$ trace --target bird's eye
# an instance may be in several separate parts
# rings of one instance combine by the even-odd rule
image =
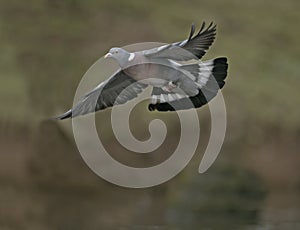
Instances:
[[[118,53],[118,51],[115,51],[115,53]]]

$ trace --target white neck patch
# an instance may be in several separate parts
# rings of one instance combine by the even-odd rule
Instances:
[[[128,61],[132,61],[134,59],[135,55],[134,53],[130,53],[130,55],[128,59]]]

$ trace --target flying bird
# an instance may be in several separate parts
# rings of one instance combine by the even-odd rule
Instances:
[[[169,44],[146,50],[135,52],[129,52],[121,48],[111,48],[104,58],[113,58],[118,64],[120,68],[110,77],[84,96],[73,108],[56,118],[60,120],[90,113],[117,105],[123,104],[139,95],[145,89],[150,86],[153,87],[151,98],[151,102],[147,108],[151,111],[171,111],[202,107],[217,95],[218,91],[224,86],[227,73],[228,66],[226,57],[220,57],[212,60],[204,61],[200,61],[214,41],[216,34],[216,26],[212,22],[205,29],[205,22],[203,22],[199,32],[195,34],[195,25],[192,24],[189,36],[186,40]]]

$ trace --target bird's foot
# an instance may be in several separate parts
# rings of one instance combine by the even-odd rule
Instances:
[[[177,87],[176,83],[175,85],[171,80],[167,85],[162,88],[165,92],[172,92],[173,90],[173,89],[177,88]]]

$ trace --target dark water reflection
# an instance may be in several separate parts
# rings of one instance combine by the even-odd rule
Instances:
[[[169,210],[168,215],[170,223],[190,229],[200,225],[204,229],[236,229],[239,227],[257,224],[259,221],[259,211],[266,194],[263,185],[259,179],[249,172],[242,169],[238,169],[234,166],[219,162],[210,171],[203,175],[197,175],[183,188],[181,193]]]
[[[291,230],[296,229],[300,229],[300,195],[299,191],[290,190],[286,191],[271,191],[266,198],[263,203],[260,217],[261,217],[260,223],[266,228],[264,229],[277,229],[275,230],[286,229]]]
[[[42,124],[34,135],[15,139],[2,139],[2,145],[10,155],[1,155],[3,164],[1,169],[0,186],[0,223],[1,229],[67,229],[73,230],[90,229],[208,229],[216,230],[229,229],[281,229],[299,229],[300,221],[300,198],[298,189],[270,188],[259,175],[237,163],[225,154],[219,156],[217,161],[209,171],[201,175],[197,173],[198,161],[193,162],[178,176],[169,182],[157,187],[146,189],[126,189],[107,183],[93,174],[80,157],[73,142],[61,128],[51,123]]]

